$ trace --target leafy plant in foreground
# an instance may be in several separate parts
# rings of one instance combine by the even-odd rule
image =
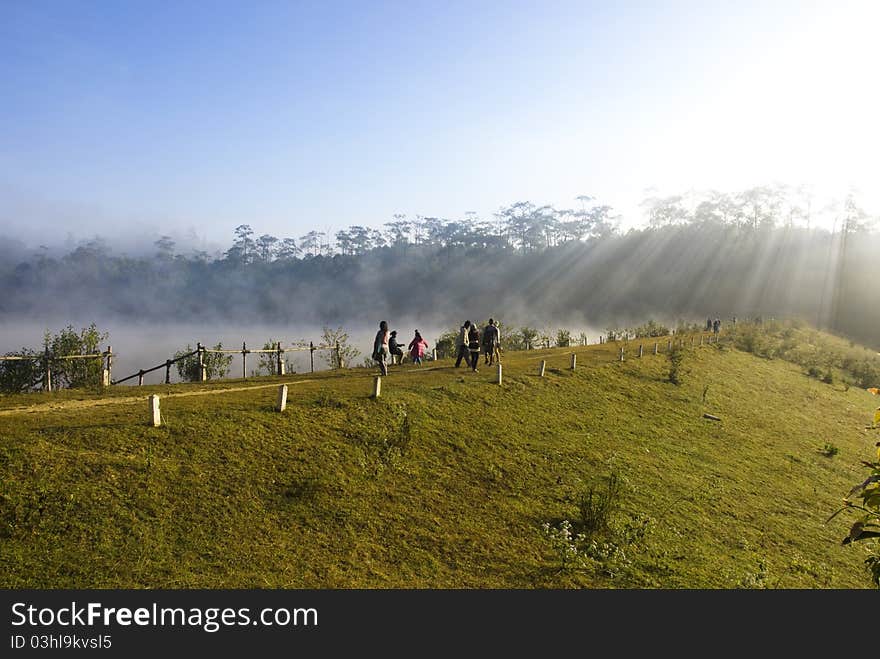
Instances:
[[[861,483],[853,487],[844,499],[844,506],[835,512],[826,522],[832,519],[844,510],[856,511],[859,516],[852,525],[848,534],[842,541],[843,546],[856,542],[867,542],[872,544],[871,555],[864,561],[870,572],[873,584],[880,589],[880,449],[878,449],[876,461],[871,462],[863,461],[863,465],[867,466],[871,471],[870,475]]]

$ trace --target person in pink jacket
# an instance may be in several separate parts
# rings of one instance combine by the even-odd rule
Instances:
[[[410,343],[408,347],[410,351],[410,354],[414,364],[421,365],[423,356],[429,345],[424,340],[418,330],[415,330],[415,334],[414,338]]]

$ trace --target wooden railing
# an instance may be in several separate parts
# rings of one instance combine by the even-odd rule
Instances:
[[[172,365],[193,356],[197,356],[198,381],[206,382],[208,370],[205,357],[208,353],[221,354],[240,354],[242,358],[242,378],[247,379],[247,355],[252,354],[266,354],[275,355],[275,374],[280,375],[285,375],[285,364],[284,357],[285,353],[309,351],[311,372],[315,371],[314,356],[315,352],[321,350],[334,350],[336,358],[335,363],[340,367],[344,367],[341,355],[341,349],[338,342],[334,345],[316,345],[311,341],[308,346],[292,346],[284,348],[279,341],[274,348],[249,349],[243,341],[241,349],[214,349],[205,347],[199,342],[195,351],[184,354],[147,369],[141,369],[129,376],[112,382],[112,384],[120,384],[137,377],[139,386],[144,384],[144,375],[165,367],[165,383],[170,385],[170,370]]]

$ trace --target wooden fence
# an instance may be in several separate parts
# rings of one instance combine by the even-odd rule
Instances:
[[[240,354],[242,358],[242,378],[247,379],[247,355],[252,354],[269,354],[275,356],[275,367],[277,375],[285,375],[285,367],[284,354],[291,352],[299,352],[310,351],[310,370],[314,373],[314,355],[317,350],[332,350],[335,354],[335,364],[339,367],[344,367],[339,342],[334,345],[316,345],[311,341],[308,346],[292,346],[284,348],[279,341],[274,348],[249,349],[243,341],[241,349],[210,349],[198,342],[196,350],[174,358],[147,369],[142,369],[129,376],[112,382],[112,384],[120,384],[137,377],[139,385],[143,385],[144,375],[165,367],[165,383],[170,385],[170,372],[171,366],[195,355],[197,357],[198,381],[207,381],[207,367],[205,357],[208,353],[221,354]]]
[[[164,368],[165,374],[164,383],[171,384],[171,367],[176,364],[193,356],[197,357],[199,381],[207,381],[207,370],[205,357],[208,353],[225,354],[240,354],[242,358],[242,378],[247,378],[247,355],[252,354],[269,354],[274,355],[276,374],[285,375],[284,354],[292,352],[309,352],[311,373],[315,370],[314,356],[316,351],[331,350],[335,353],[335,365],[344,367],[340,346],[338,342],[334,345],[316,345],[310,341],[308,346],[295,345],[284,348],[279,341],[273,349],[249,349],[243,341],[241,349],[224,350],[208,348],[199,343],[194,351],[168,359],[153,367],[141,369],[126,377],[116,380],[112,380],[113,356],[112,346],[108,346],[107,351],[90,354],[68,355],[53,355],[47,350],[41,355],[10,355],[0,356],[0,361],[22,361],[37,362],[41,364],[42,378],[40,382],[42,390],[51,392],[53,388],[52,381],[53,363],[59,360],[98,359],[102,361],[101,383],[105,386],[122,383],[138,378],[138,385],[143,385],[145,375]]]

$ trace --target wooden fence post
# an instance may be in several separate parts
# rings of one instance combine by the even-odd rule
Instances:
[[[166,360],[165,366],[166,370],[165,377],[165,384],[170,384],[170,378],[171,360]]]
[[[108,386],[112,379],[112,357],[113,355],[112,350],[112,346],[108,346],[106,356],[106,365],[107,377],[106,375]]]
[[[205,347],[202,346],[200,342],[197,345],[197,352],[199,375],[199,381],[204,383],[207,379],[207,371],[205,361]]]
[[[572,353],[571,358],[570,370],[575,370],[576,368],[576,354]]]
[[[638,357],[641,358],[643,357],[643,346],[641,343],[639,346]]]
[[[246,359],[247,351],[245,342],[243,342],[242,347],[242,365],[243,379],[246,379],[247,375],[246,370]]]
[[[381,393],[381,376],[375,376],[374,380],[373,397],[376,398],[380,397]]]
[[[501,385],[502,383],[502,367],[501,363],[497,363],[496,376],[496,384]]]
[[[544,377],[546,364],[546,360],[542,360],[540,365],[539,372],[539,377]]]
[[[344,366],[342,362],[340,346],[338,341],[336,341],[335,348],[336,360],[337,368],[342,369]]]
[[[278,390],[278,394],[276,404],[276,411],[280,412],[284,412],[286,408],[288,391],[288,385],[281,385]]]
[[[314,346],[313,342],[310,341],[310,355],[311,371],[313,374],[314,370],[314,353],[316,349]]]
[[[625,348],[621,347],[619,353],[619,361],[622,362],[624,361],[624,349]]]
[[[653,354],[656,355],[658,354],[658,342],[655,342],[654,348],[653,350]]]
[[[433,361],[437,361],[437,351],[435,347],[433,350],[432,348]]]
[[[145,370],[141,369],[138,374],[138,386],[142,386],[144,382],[144,371]]]
[[[672,347],[672,341],[670,338],[667,342],[667,352],[670,352]]]

